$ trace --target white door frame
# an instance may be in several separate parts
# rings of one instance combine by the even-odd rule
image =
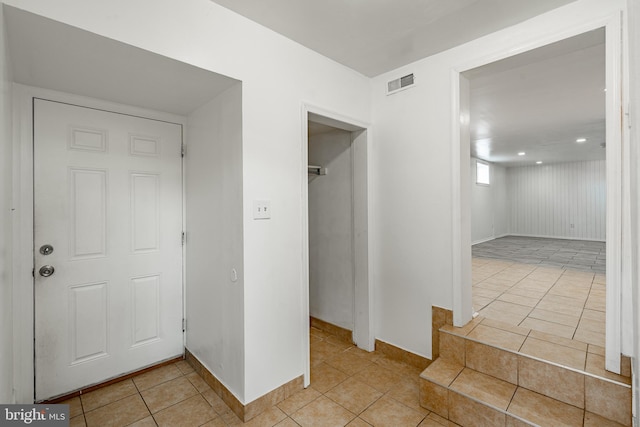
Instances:
[[[452,68],[451,72],[452,96],[452,160],[451,167],[453,207],[452,238],[453,320],[455,326],[462,326],[472,319],[471,295],[472,291],[471,274],[471,253],[470,208],[469,195],[464,184],[469,182],[469,161],[468,110],[464,105],[468,97],[464,92],[465,80],[461,73],[484,65],[599,28],[605,28],[606,38],[606,142],[606,169],[607,193],[606,228],[606,368],[619,373],[621,348],[621,312],[622,238],[622,166],[621,95],[622,91],[621,36],[621,17],[618,12],[602,19],[566,28],[560,33],[542,34],[519,48],[476,58]]]
[[[185,143],[186,118],[181,116],[75,95],[13,83],[13,163],[15,167],[13,178],[13,249],[13,322],[14,398],[17,403],[32,403],[34,398],[34,283],[33,270],[34,266],[33,227],[33,115],[32,102],[33,98],[42,98],[63,103],[67,103],[179,124],[183,129],[183,143]],[[184,296],[184,268],[182,279]],[[184,178],[184,160],[182,171]],[[185,200],[183,196],[183,214]]]
[[[326,124],[349,131],[364,130],[362,134],[352,141],[352,153],[354,184],[353,206],[354,218],[354,277],[355,287],[354,298],[355,302],[354,317],[354,339],[358,347],[368,351],[374,351],[375,341],[373,323],[373,279],[372,262],[373,258],[371,229],[373,229],[372,189],[371,128],[368,124],[304,102],[301,114],[301,165],[300,170],[302,186],[302,243],[301,247],[302,257],[302,313],[301,324],[304,325],[302,347],[304,374],[304,387],[310,385],[310,358],[309,335],[307,327],[309,323],[309,272],[308,175],[308,124],[309,114],[328,119]]]

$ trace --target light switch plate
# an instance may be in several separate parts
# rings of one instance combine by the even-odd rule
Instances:
[[[271,217],[270,201],[266,200],[255,200],[253,206],[253,219],[270,219]]]

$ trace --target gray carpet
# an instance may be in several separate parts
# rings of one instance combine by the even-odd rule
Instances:
[[[533,264],[600,273],[605,273],[606,258],[605,253],[605,242],[527,237],[507,236],[472,246],[472,257],[502,259],[524,263]]]

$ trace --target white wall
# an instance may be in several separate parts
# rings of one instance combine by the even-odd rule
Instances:
[[[452,82],[453,70],[466,70],[537,46],[542,37],[551,42],[592,28],[598,22],[604,22],[625,7],[626,1],[580,0],[506,29],[373,78],[373,119],[375,135],[376,242],[376,254],[373,264],[376,269],[377,294],[376,333],[377,338],[429,357],[431,353],[431,305],[453,308],[452,205],[452,152],[451,143],[453,128]],[[385,95],[387,81],[414,72],[417,83],[415,87],[389,96]]]
[[[640,174],[637,170],[640,166],[640,37],[640,2],[636,0],[629,0],[629,48],[632,53],[630,57],[630,98],[629,107],[631,115],[630,143],[631,203],[631,225],[633,232],[631,236],[632,248],[632,276],[634,324],[633,335],[634,351],[635,355],[632,359],[634,408],[633,412],[637,420],[640,401],[640,328],[636,325],[640,325],[640,291],[639,286],[640,278]]]
[[[12,307],[12,250],[11,246],[12,236],[11,218],[12,214],[12,131],[11,118],[11,79],[7,45],[2,8],[0,6],[0,91],[1,95],[0,108],[0,403],[13,403],[13,360]]]
[[[244,338],[242,216],[242,86],[238,83],[189,115],[187,131],[187,153],[185,157],[186,226],[187,232],[186,259],[186,347],[239,399],[244,394]],[[237,281],[233,275],[232,269],[236,271]]]
[[[511,234],[516,235],[605,241],[606,215],[606,179],[605,160],[507,168],[507,174],[509,185],[509,197],[511,208]]]
[[[483,242],[509,234],[509,215],[507,190],[506,169],[498,165],[490,163],[490,185],[476,184],[476,158],[471,158],[471,180],[470,184],[471,188],[471,238],[472,244]]]
[[[302,321],[303,306],[301,249],[302,235],[302,186],[307,185],[301,153],[302,103],[306,102],[366,123],[370,122],[370,83],[369,79],[227,10],[208,0],[141,0],[134,2],[123,0],[104,1],[100,0],[1,0],[7,4],[147,50],[234,78],[242,82],[243,242],[244,271],[243,298],[244,346],[244,392],[238,398],[246,404],[302,374],[306,363],[302,344],[308,325]],[[252,217],[253,200],[271,200],[272,220],[255,222]]]
[[[351,146],[351,132],[337,130],[309,136],[308,163],[328,168],[328,175],[309,175],[309,310],[311,316],[353,331],[354,327],[353,216],[353,180]]]

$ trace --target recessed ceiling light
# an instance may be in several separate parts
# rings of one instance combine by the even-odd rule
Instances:
[[[587,141],[587,139],[585,138],[580,138],[576,139],[576,142],[579,143],[583,143]]]
[[[536,164],[541,164],[544,162],[540,161],[537,161]]]
[[[527,153],[524,152],[518,152],[518,156],[523,156]]]

